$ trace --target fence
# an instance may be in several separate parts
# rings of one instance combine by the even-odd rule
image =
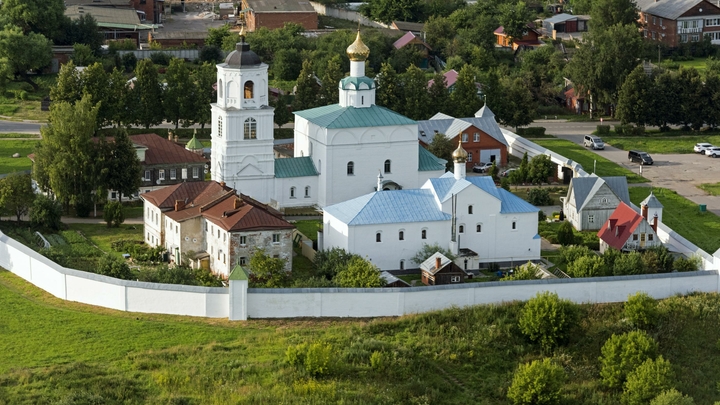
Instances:
[[[378,22],[369,19],[357,12],[349,9],[327,6],[316,2],[310,1],[310,3],[318,14],[341,19],[357,22],[359,21],[361,25],[379,28],[390,28],[388,25]]]
[[[199,58],[200,50],[196,49],[184,49],[180,50],[120,50],[116,53],[121,57],[126,54],[130,53],[134,54],[137,59],[147,59],[151,58],[151,55],[155,53],[162,53],[166,54],[171,57],[184,59],[189,60],[194,60]]]

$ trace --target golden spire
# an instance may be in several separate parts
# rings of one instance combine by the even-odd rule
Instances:
[[[468,157],[468,153],[464,149],[462,146],[462,135],[461,135],[457,138],[459,138],[459,142],[458,147],[452,154],[452,158],[454,162],[459,163],[463,163],[467,162]]]
[[[360,35],[360,31],[358,30],[357,36],[354,42],[348,47],[346,51],[348,56],[351,61],[365,61],[369,56],[370,50],[363,42]]]
[[[245,25],[242,25],[239,34],[240,39],[241,37],[241,42],[244,42],[245,36],[246,36],[245,31]]]

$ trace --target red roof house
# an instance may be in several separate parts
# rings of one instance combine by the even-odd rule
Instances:
[[[656,218],[650,219],[654,222],[651,226],[647,219],[647,205],[642,208],[643,215],[638,213],[624,202],[620,202],[618,206],[610,216],[608,220],[598,232],[598,236],[600,240],[600,250],[602,254],[610,247],[623,251],[628,251],[641,250],[662,244],[658,237],[656,232],[657,222]]]

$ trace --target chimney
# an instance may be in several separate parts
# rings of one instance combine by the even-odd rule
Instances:
[[[175,203],[174,210],[177,211],[183,210],[185,206],[185,202],[182,200],[176,200]]]
[[[441,268],[441,257],[439,256],[437,257],[436,258],[436,270]]]
[[[383,179],[382,173],[379,169],[379,173],[377,179],[377,184],[376,189],[378,192],[382,191],[382,187]]]
[[[223,181],[222,181],[218,184],[222,187],[225,187],[226,185],[227,184]]]
[[[179,142],[179,137],[176,133],[174,136],[174,142],[177,143]]]
[[[646,221],[648,220],[648,206],[645,204],[646,205],[642,205],[641,210],[641,214]]]
[[[234,201],[233,205],[233,209],[237,209],[243,206],[244,204],[243,200],[240,198],[236,198]]]
[[[168,140],[171,141],[173,140],[173,134],[171,130],[169,130],[168,133]]]
[[[652,223],[651,226],[653,230],[657,233],[658,217],[657,213],[655,213],[652,219]]]

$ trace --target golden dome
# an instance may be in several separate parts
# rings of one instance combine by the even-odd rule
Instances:
[[[346,52],[348,56],[351,61],[365,61],[369,56],[370,50],[363,42],[360,35],[360,31],[358,31],[357,36],[354,42],[347,48]]]
[[[462,146],[462,141],[460,138],[458,147],[452,154],[452,158],[454,162],[460,163],[464,163],[467,161],[468,157],[468,153],[466,152]]]

